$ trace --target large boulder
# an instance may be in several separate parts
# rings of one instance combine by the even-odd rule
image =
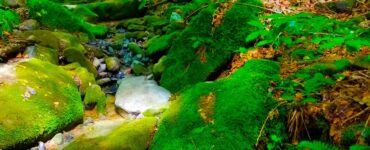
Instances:
[[[217,81],[200,83],[185,89],[181,93],[171,105],[169,110],[166,111],[161,121],[151,147],[152,150],[172,149],[207,149],[211,148],[220,149],[253,149],[261,127],[265,119],[268,115],[268,112],[276,102],[269,97],[270,80],[278,79],[279,73],[279,63],[267,60],[250,60],[241,68],[231,76]]]
[[[43,140],[71,125],[81,120],[83,116],[83,104],[77,86],[71,76],[61,68],[53,64],[36,59],[30,60],[10,65],[6,65],[6,73],[0,73],[0,82],[4,77],[6,82],[0,85],[0,149],[22,149],[40,140]]]
[[[166,106],[170,96],[170,92],[163,88],[157,85],[155,81],[146,79],[147,78],[143,76],[134,77],[126,78],[121,81],[120,85],[116,94],[116,98],[115,105],[120,108],[121,108],[127,112],[132,113],[142,113],[148,110],[157,111]]]

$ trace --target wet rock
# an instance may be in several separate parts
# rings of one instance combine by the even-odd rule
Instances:
[[[50,137],[52,133],[60,132],[66,127],[81,120],[83,115],[83,105],[81,99],[80,94],[74,81],[65,70],[51,63],[35,59],[34,59],[16,64],[15,69],[15,77],[17,82],[10,84],[2,84],[0,87],[0,99],[1,103],[0,107],[1,111],[0,120],[1,127],[0,132],[0,149],[19,149],[16,145],[21,147],[38,141],[47,137]]]
[[[98,68],[98,72],[102,72],[106,71],[107,65],[105,64],[100,64]]]
[[[37,58],[41,60],[47,61],[54,64],[58,64],[58,53],[56,49],[54,49],[46,47],[39,45],[35,45],[37,46],[30,46],[26,48],[25,53],[26,54],[27,54],[29,58]]]
[[[100,87],[101,86],[96,85],[92,85],[87,88],[85,97],[84,98],[84,103],[85,105],[96,104],[97,112],[100,114],[104,114],[106,109],[106,98],[105,94]]]
[[[126,78],[122,79],[118,90],[116,94],[116,98],[115,105],[120,108],[128,112],[133,113],[141,113],[145,111],[150,109],[154,110],[158,110],[164,107],[166,107],[168,100],[170,96],[170,92],[163,88],[157,85],[157,83],[153,80],[148,80],[143,75],[138,77],[134,77]]]
[[[97,67],[105,60],[103,59],[99,59],[95,57],[94,58],[93,63],[94,67],[98,68]]]
[[[91,85],[96,84],[95,78],[93,74],[89,72],[86,68],[82,67],[77,63],[71,63],[73,64],[69,64],[65,66],[63,66],[63,67],[74,80],[79,87],[79,90],[82,95],[86,94],[85,93],[85,90]]]
[[[90,72],[94,74],[94,76],[97,76],[97,72],[98,73],[92,62],[85,57],[84,53],[79,50],[79,49],[72,47],[64,50],[64,56],[68,62],[72,63],[76,62],[80,64],[81,66],[86,68]]]
[[[356,0],[340,0],[336,2],[332,2],[325,4],[329,7],[328,8],[338,13],[351,13],[353,8],[356,4]]]
[[[21,23],[19,27],[20,30],[35,30],[39,29],[40,25],[37,21],[38,20],[30,19],[28,20],[27,20]]]
[[[103,78],[98,80],[97,81],[98,86],[99,85],[103,85],[108,83],[112,81],[111,80],[110,78]]]
[[[107,66],[107,70],[109,71],[113,71],[114,72],[119,70],[121,65],[120,62],[120,60],[118,58],[114,57],[109,57],[105,59],[105,62]]]

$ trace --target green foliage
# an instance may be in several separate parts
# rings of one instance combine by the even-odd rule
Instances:
[[[4,36],[4,32],[12,32],[13,30],[14,25],[18,25],[20,23],[20,19],[18,14],[11,10],[6,10],[0,9],[0,34],[2,39],[7,38]]]
[[[353,145],[348,149],[351,150],[366,150],[370,149],[370,146],[364,145]]]
[[[27,3],[28,8],[29,6],[29,11],[30,17],[37,20],[43,25],[51,28],[64,29],[73,32],[81,31],[87,33],[92,37],[96,35],[100,35],[104,34],[107,30],[106,26],[94,25],[89,23],[84,20],[80,17],[74,14],[69,10],[65,7],[57,3],[52,2],[47,0],[28,0]]]
[[[253,7],[246,7],[243,5],[233,5],[227,12],[224,17],[221,25],[214,29],[211,23],[215,10],[218,6],[218,4],[211,4],[203,9],[194,16],[188,26],[179,35],[174,41],[170,49],[164,64],[166,68],[163,73],[160,81],[161,85],[168,89],[172,92],[176,92],[189,85],[204,81],[230,58],[235,49],[239,48],[245,44],[243,39],[246,33],[252,32],[255,28],[247,24],[247,21],[257,19],[257,14],[261,11],[257,8]],[[251,1],[243,0],[239,0],[239,2],[247,2],[256,5],[260,5],[260,2],[256,0]],[[235,22],[235,20],[246,20],[242,21]]]
[[[291,48],[296,45],[301,44],[299,48],[304,49],[311,44],[315,44],[317,49],[321,52],[326,49],[330,49],[336,46],[346,45],[348,51],[357,51],[364,45],[370,46],[370,39],[363,36],[368,31],[357,24],[356,20],[352,20],[344,22],[329,18],[325,16],[321,16],[308,13],[299,13],[299,14],[288,16],[290,15],[276,14],[262,17],[262,19],[272,19],[268,24],[272,27],[267,31],[267,25],[263,24],[259,21],[250,21],[249,24],[258,28],[259,29],[249,34],[246,38],[246,42],[258,41],[255,46],[259,47],[272,44],[275,49],[280,49],[282,44],[287,48]]]
[[[270,109],[276,103],[268,97],[269,81],[278,78],[279,74],[279,65],[275,62],[267,60],[250,60],[240,69],[228,78],[223,79],[212,82],[199,83],[188,88],[184,89],[182,93],[165,114],[159,125],[159,129],[150,148],[154,150],[173,149],[207,149],[211,148],[216,149],[252,149],[257,139],[259,132],[264,120],[267,116]]]
[[[357,143],[358,140],[359,142],[359,138],[361,138],[366,142],[364,143],[370,144],[370,127],[364,127],[364,123],[360,124],[358,124],[352,125],[345,129],[344,133],[342,135],[341,144],[344,146],[348,147],[352,145]]]
[[[302,143],[301,141],[297,147],[298,150],[339,150],[339,148],[333,146],[322,142],[320,141],[302,141]]]
[[[285,100],[293,101],[296,93],[301,93],[304,99],[302,102],[304,103],[309,102],[317,102],[318,100],[311,96],[312,95],[330,85],[335,84],[335,78],[340,76],[338,73],[344,70],[350,66],[350,62],[345,59],[339,60],[333,62],[319,63],[307,67],[295,73],[289,77],[280,81],[275,89],[284,91],[281,97]]]

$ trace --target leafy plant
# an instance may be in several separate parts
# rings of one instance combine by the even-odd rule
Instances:
[[[367,30],[356,25],[356,20],[352,20],[344,22],[338,21],[334,19],[330,19],[325,16],[321,16],[308,13],[300,13],[300,14],[289,16],[281,14],[275,14],[268,16],[261,17],[261,19],[271,20],[269,23],[270,27],[256,20],[250,21],[249,24],[258,28],[259,29],[249,34],[246,38],[246,42],[251,42],[257,40],[256,47],[261,47],[267,45],[273,45],[274,49],[279,49],[282,45],[287,48],[305,48],[312,44],[316,45],[316,50],[322,51],[328,49],[330,49],[336,46],[346,45],[348,51],[357,51],[364,45],[370,46],[370,42],[369,39],[361,35],[366,35]]]
[[[339,150],[339,148],[333,146],[322,142],[320,141],[302,141],[302,143],[301,141],[297,147],[298,150]]]
[[[11,10],[6,10],[0,9],[0,31],[1,37],[2,39],[6,39],[5,34],[8,32],[12,32],[14,26],[20,23],[20,19],[18,14]]]

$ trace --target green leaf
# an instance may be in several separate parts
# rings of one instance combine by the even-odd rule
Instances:
[[[321,45],[320,44],[320,49],[330,49],[336,46],[342,45],[343,44],[345,39],[342,37],[336,37],[338,38],[334,38],[326,43],[325,43]]]
[[[253,21],[249,21],[248,24],[252,26],[256,27],[260,29],[263,29],[264,28],[264,24],[263,24],[258,20],[251,20]]]
[[[255,40],[260,36],[263,36],[268,34],[269,32],[265,30],[259,30],[254,32],[253,32],[248,35],[245,41],[248,42]]]
[[[273,43],[272,42],[272,40],[268,40],[270,39],[266,40],[263,40],[257,43],[256,46],[259,47],[269,44]]]
[[[355,51],[359,51],[363,43],[362,40],[348,40],[350,41],[346,41],[345,44],[347,48],[347,51],[353,52]]]
[[[144,8],[147,2],[147,0],[141,0],[141,2],[138,9],[140,10]]]

